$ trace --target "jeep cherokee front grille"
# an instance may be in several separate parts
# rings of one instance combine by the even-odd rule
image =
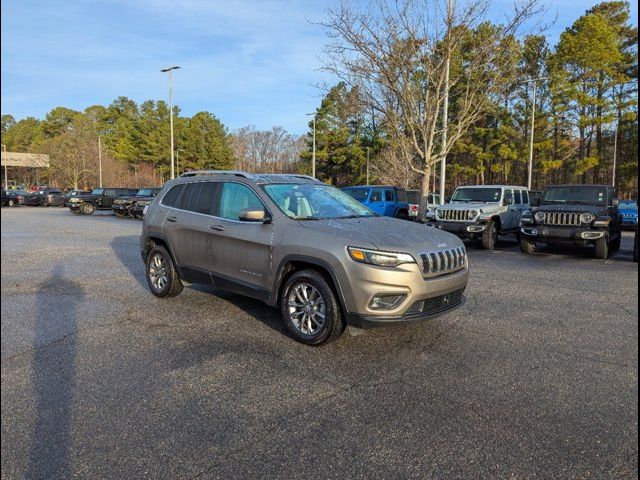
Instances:
[[[436,211],[437,220],[450,221],[466,222],[475,220],[478,214],[478,210],[449,209],[438,208]]]
[[[582,223],[580,219],[581,213],[565,212],[544,212],[544,218],[542,222],[538,222],[545,225],[564,226],[581,226]]]
[[[457,248],[429,252],[421,254],[423,272],[425,276],[430,277],[443,275],[455,272],[465,267],[467,258],[465,247],[455,247]]]

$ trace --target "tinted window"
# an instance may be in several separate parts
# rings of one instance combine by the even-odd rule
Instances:
[[[59,195],[63,193],[59,190],[50,190],[49,192],[50,194]]]
[[[513,190],[505,190],[504,193],[504,201],[505,205],[509,205],[513,204]]]
[[[515,204],[519,205],[522,204],[521,190],[516,190],[515,193]]]
[[[385,201],[390,202],[394,202],[394,194],[393,190],[386,190],[384,191],[385,197]]]
[[[116,190],[114,189],[106,189],[104,192],[105,195],[108,196],[116,196]]]
[[[522,203],[525,204],[529,204],[529,196],[527,191],[522,191]]]
[[[376,189],[372,191],[370,198],[370,202],[378,202],[382,201],[382,191],[377,189]]]
[[[369,195],[369,189],[359,188],[354,188],[350,189],[345,189],[343,190],[355,199],[361,202],[362,202],[366,201]]]
[[[263,204],[257,195],[251,189],[244,185],[236,183],[223,183],[222,192],[220,200],[219,215],[220,217],[232,220],[239,220],[239,212],[248,208],[264,208]]]
[[[181,209],[204,214],[212,215],[214,212],[214,204],[217,184],[213,182],[198,182],[186,185],[184,192],[180,201],[180,207]]]
[[[161,203],[167,206],[173,207],[177,207],[177,202],[184,187],[184,183],[173,187],[167,192],[163,198]]]
[[[543,204],[552,204],[556,203],[563,204],[589,204],[606,205],[607,201],[607,196],[608,188],[600,186],[589,186],[582,185],[578,186],[564,186],[550,187],[544,191]]]
[[[501,188],[480,188],[464,187],[462,188],[458,188],[451,199],[452,202],[499,202],[502,194]]]

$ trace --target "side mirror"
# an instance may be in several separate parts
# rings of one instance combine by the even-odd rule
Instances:
[[[271,219],[266,216],[264,209],[260,208],[247,208],[239,211],[239,220],[244,222],[265,223],[269,223]]]
[[[612,206],[614,207],[618,207],[620,203],[620,202],[619,198],[614,198],[612,201]]]
[[[508,206],[512,204],[512,197],[508,196],[505,196],[503,200],[503,206]]]
[[[539,207],[541,203],[541,198],[537,197],[538,198],[533,198],[531,202],[531,206],[535,207]]]

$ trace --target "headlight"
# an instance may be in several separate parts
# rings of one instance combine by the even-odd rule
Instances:
[[[475,210],[472,210],[468,211],[468,220],[472,220],[474,219],[479,215],[479,211]]]
[[[393,267],[406,263],[415,263],[414,259],[410,254],[385,252],[373,250],[369,250],[352,247],[348,247],[348,251],[351,258],[355,261],[378,266]]]
[[[545,217],[545,213],[540,211],[535,213],[535,217],[536,221],[541,222],[543,221]]]
[[[595,216],[593,214],[589,213],[583,213],[582,215],[581,213],[580,220],[581,222],[587,224],[592,223],[595,218]]]
[[[148,205],[152,203],[153,202],[149,201],[145,200],[146,201],[137,201],[136,204],[137,206],[141,206],[143,207]]]
[[[75,203],[80,202],[80,199],[75,197],[73,197],[69,199],[70,204],[71,203]]]

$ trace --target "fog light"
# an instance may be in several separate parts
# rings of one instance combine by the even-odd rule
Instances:
[[[602,238],[605,234],[605,232],[589,231],[585,231],[581,233],[581,237],[585,239],[590,240]]]
[[[384,294],[382,295],[376,295],[371,301],[369,307],[372,310],[392,310],[398,306],[406,298],[406,294],[392,294],[390,295]]]
[[[478,225],[474,226],[469,226],[467,227],[467,231],[473,233],[478,233],[483,231],[487,228],[486,227],[485,225]]]
[[[521,228],[521,232],[525,234],[526,235],[533,236],[537,236],[538,234],[538,233],[537,229],[533,228]]]

